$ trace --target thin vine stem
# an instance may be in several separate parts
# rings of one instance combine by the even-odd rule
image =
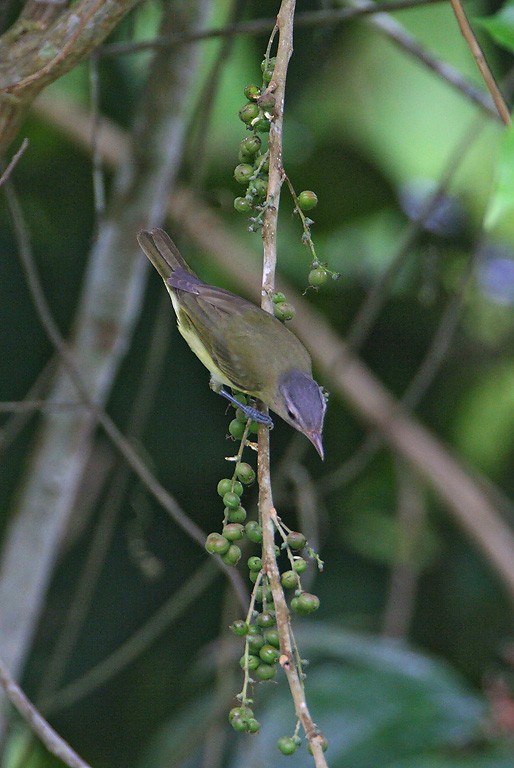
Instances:
[[[282,586],[275,551],[275,533],[278,523],[273,501],[270,471],[270,441],[269,430],[260,424],[258,438],[258,459],[259,511],[263,533],[263,569],[269,581],[275,607],[277,628],[279,636],[281,656],[279,662],[287,678],[297,717],[300,721],[310,744],[316,768],[328,768],[322,748],[323,737],[314,723],[308,708],[302,679],[296,662],[297,656],[293,642],[289,611]],[[274,118],[271,122],[269,138],[269,179],[262,233],[263,241],[263,261],[261,306],[265,311],[272,312],[272,296],[275,286],[275,275],[277,259],[277,237],[278,215],[281,187],[284,180],[282,157],[282,145],[285,91],[288,64],[293,50],[293,31],[295,7],[295,0],[282,0],[273,36],[278,28],[279,33],[274,73],[267,90],[275,96]]]

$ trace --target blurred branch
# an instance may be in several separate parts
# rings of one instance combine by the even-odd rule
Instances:
[[[28,649],[63,533],[74,508],[76,492],[90,451],[97,419],[122,451],[125,457],[175,520],[180,509],[155,479],[135,451],[101,409],[109,394],[115,376],[128,347],[143,295],[147,262],[141,256],[135,236],[138,229],[162,223],[165,213],[168,190],[173,184],[182,152],[187,98],[196,70],[196,49],[188,48],[171,57],[168,53],[157,55],[150,70],[146,91],[140,102],[132,150],[126,154],[115,179],[109,213],[103,221],[88,264],[84,287],[74,324],[75,333],[71,348],[71,359],[80,375],[88,401],[96,407],[95,412],[46,413],[28,463],[26,476],[17,496],[17,505],[5,538],[0,569],[0,635],[5,662],[15,676],[21,668]],[[205,0],[186,3],[165,4],[162,33],[199,24],[204,15]],[[76,398],[77,382],[70,377],[70,368],[63,364],[56,375],[50,401],[65,402]],[[185,518],[191,534],[198,538],[202,533],[189,519]],[[104,10],[113,4],[109,0],[103,6]]]
[[[511,122],[510,113],[504,99],[484,56],[483,52],[473,31],[462,6],[460,0],[450,0],[456,18],[463,36],[470,49],[478,68],[491,95],[499,115],[506,126],[509,126]]]
[[[49,724],[26,696],[11,676],[4,662],[0,659],[0,685],[9,700],[29,726],[49,751],[70,768],[91,768]]]
[[[437,438],[408,414],[398,401],[393,398],[368,370],[348,349],[326,320],[289,286],[282,281],[278,287],[289,295],[297,310],[295,322],[297,332],[309,348],[314,361],[330,386],[343,397],[360,417],[373,428],[378,429],[389,445],[395,448],[430,485],[501,576],[510,596],[514,597],[514,535],[490,500],[479,479],[475,479]],[[256,296],[260,282],[258,270],[248,255],[247,245],[227,229],[218,217],[185,189],[177,189],[168,208],[170,217],[198,246],[210,254],[235,280],[244,292]],[[67,135],[83,145],[83,126],[75,133],[71,132],[69,122],[59,121],[59,114],[48,98],[38,106],[39,113],[67,130]],[[106,145],[112,149],[118,139],[123,143],[123,132],[111,127]],[[77,123],[88,118],[76,107]],[[114,159],[115,153],[111,151],[110,158]]]
[[[0,186],[2,186],[9,178],[12,172],[20,159],[28,147],[29,146],[29,142],[27,138],[24,138],[20,147],[11,159],[9,163],[3,172],[0,177]]]
[[[385,13],[376,13],[368,19],[368,24],[380,31],[402,50],[412,56],[426,67],[435,73],[470,101],[478,106],[490,116],[500,119],[496,108],[489,94],[476,87],[473,83],[465,78],[461,73],[446,62],[439,59],[421,44],[395,19]],[[375,7],[375,2],[371,3],[367,0],[345,0],[346,4],[354,8],[364,9],[370,6]]]
[[[276,17],[271,18],[256,19],[238,23],[228,24],[218,28],[196,30],[181,36],[175,34],[170,38],[157,37],[147,41],[106,44],[99,49],[98,55],[109,57],[128,54],[132,54],[163,47],[169,48],[181,44],[213,39],[239,36],[244,35],[259,35],[271,33],[276,23]],[[339,23],[380,12],[395,12],[443,2],[447,0],[385,0],[379,3],[369,2],[366,7],[358,8],[329,8],[321,10],[307,11],[295,14],[295,29],[302,28],[316,28],[328,26],[334,26]]]
[[[35,97],[43,88],[73,68],[80,61],[90,54],[108,35],[138,0],[78,0],[67,10],[62,3],[39,3],[27,2],[19,19],[0,39],[0,156],[14,138],[25,113]]]
[[[49,714],[65,709],[94,691],[106,683],[143,653],[171,624],[179,618],[212,583],[218,572],[217,564],[211,559],[204,561],[188,579],[184,581],[153,615],[133,634],[102,661],[74,680],[41,701],[41,709]]]

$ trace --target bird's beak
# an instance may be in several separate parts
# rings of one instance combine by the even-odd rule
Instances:
[[[308,438],[311,442],[315,448],[319,455],[322,460],[324,460],[324,450],[322,442],[322,437],[320,432],[315,431],[311,431],[306,433]]]

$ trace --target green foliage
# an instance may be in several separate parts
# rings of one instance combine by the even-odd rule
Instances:
[[[502,46],[511,52],[514,52],[514,4],[513,0],[507,0],[500,9],[493,15],[488,17],[476,18],[475,22],[485,29],[496,43]]]

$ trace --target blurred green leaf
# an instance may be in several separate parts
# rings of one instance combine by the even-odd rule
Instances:
[[[496,178],[492,194],[486,211],[484,224],[486,229],[491,229],[501,223],[502,219],[506,219],[509,214],[510,218],[514,209],[514,129],[511,125],[505,132],[501,143],[500,154],[497,165]]]
[[[474,19],[474,22],[486,30],[496,43],[506,48],[510,51],[514,51],[514,0],[508,0],[500,10],[492,16],[479,18]]]
[[[329,740],[330,768],[389,768],[400,764],[399,760],[408,759],[405,766],[430,765],[430,760],[451,749],[456,755],[466,746],[466,756],[474,757],[470,746],[479,736],[485,709],[484,702],[469,690],[447,665],[422,655],[399,643],[349,632],[333,624],[301,623],[297,636],[300,648],[309,659],[306,684],[311,713]],[[278,737],[293,733],[295,720],[287,687],[284,683],[272,691],[266,710],[259,707],[262,685],[258,690],[258,698],[254,708],[263,728],[255,738],[240,743],[230,767],[287,765],[274,746]],[[295,755],[295,768],[312,766],[312,758],[303,747]],[[446,764],[434,762],[434,768]]]

